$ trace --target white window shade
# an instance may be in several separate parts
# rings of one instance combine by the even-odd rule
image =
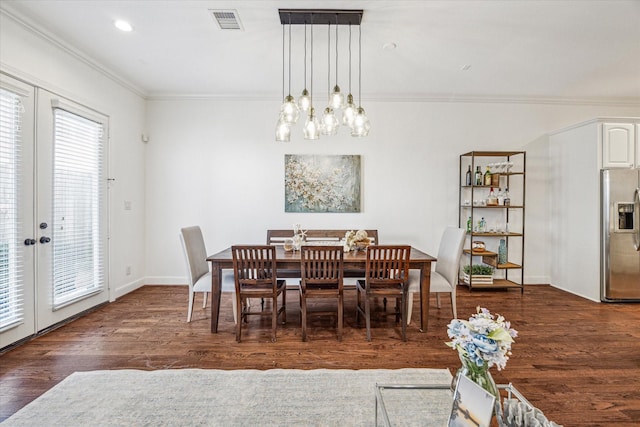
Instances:
[[[105,179],[103,175],[104,135],[104,124],[60,108],[54,108],[53,193],[52,197],[53,215],[51,240],[53,257],[52,263],[53,303],[54,310],[60,308],[104,289],[105,273],[103,246],[101,239],[103,222],[101,217],[103,210],[101,204],[104,203]]]
[[[24,320],[23,281],[23,260],[19,242],[22,231],[19,194],[21,171],[21,124],[23,107],[18,94],[0,87],[0,332],[21,324]]]

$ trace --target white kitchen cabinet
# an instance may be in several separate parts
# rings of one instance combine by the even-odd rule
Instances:
[[[635,140],[636,138],[635,145],[636,159],[635,166],[636,168],[640,168],[640,124],[636,124],[635,133]]]
[[[637,141],[634,123],[608,123],[606,122],[602,124],[602,168],[606,169],[611,168],[630,168],[640,166],[640,162],[638,162],[638,153]]]

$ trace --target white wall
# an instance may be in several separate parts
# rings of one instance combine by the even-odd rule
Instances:
[[[197,224],[202,227],[208,252],[213,253],[235,243],[263,243],[268,228],[290,228],[293,223],[301,223],[304,228],[378,228],[382,243],[409,243],[432,254],[437,253],[439,238],[445,226],[458,224],[458,165],[460,154],[472,150],[528,150],[525,283],[550,283],[548,222],[556,220],[548,215],[546,164],[548,160],[547,132],[601,115],[632,115],[638,108],[590,105],[412,102],[363,102],[373,126],[368,138],[358,139],[343,134],[314,141],[304,141],[299,122],[290,143],[273,142],[278,100],[196,100],[149,100],[147,117],[150,139],[147,149],[146,235],[147,283],[185,283],[185,268],[178,237],[180,227]],[[284,154],[361,154],[363,171],[363,212],[356,214],[293,214],[284,212]]]
[[[92,66],[81,60],[74,54],[36,30],[17,21],[2,10],[0,16],[0,71],[78,102],[109,116],[110,122],[110,137],[109,176],[116,179],[110,186],[110,227],[111,231],[110,248],[110,298],[113,299],[144,284],[145,267],[144,252],[145,242],[144,227],[145,209],[144,190],[145,146],[139,137],[145,128],[145,99],[109,78]],[[131,211],[124,211],[124,200],[131,202]],[[131,266],[131,275],[126,275],[126,266]]]
[[[256,243],[264,241],[266,228],[288,228],[296,221],[309,228],[379,228],[382,243],[407,242],[435,255],[442,229],[458,221],[458,154],[472,150],[528,150],[525,283],[549,283],[555,262],[550,255],[551,237],[563,219],[555,217],[546,195],[553,182],[544,177],[550,149],[545,136],[548,132],[600,116],[640,116],[637,106],[504,103],[422,102],[363,102],[373,126],[370,137],[359,140],[343,134],[311,143],[302,139],[299,126],[291,144],[274,143],[273,136],[279,100],[145,100],[134,90],[116,82],[72,52],[30,27],[0,12],[0,71],[92,107],[110,117],[110,176],[116,179],[110,189],[110,282],[112,299],[146,283],[186,283],[184,262],[177,234],[181,226],[201,224],[210,254],[233,243]],[[358,214],[284,214],[284,154],[359,154],[363,156],[363,212]],[[569,182],[569,191],[581,191],[579,183]],[[147,146],[140,140],[143,132],[151,137]],[[125,201],[130,202],[132,210],[124,210]],[[128,265],[132,275],[125,274]]]

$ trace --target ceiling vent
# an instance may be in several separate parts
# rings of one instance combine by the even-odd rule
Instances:
[[[243,28],[236,10],[213,10],[209,9],[210,12],[221,30],[243,30]]]

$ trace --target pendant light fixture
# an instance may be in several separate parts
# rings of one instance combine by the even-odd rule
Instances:
[[[313,56],[314,48],[314,42],[313,37],[314,33],[313,22],[313,12],[311,15],[311,30],[310,74],[310,90],[309,100],[310,98],[309,114],[305,123],[304,130],[304,139],[313,140],[319,139],[320,135],[320,123],[315,115],[315,111],[313,105],[313,73],[314,69],[313,64],[314,54]]]
[[[305,112],[309,110],[311,103],[310,96],[306,86],[307,82],[307,26],[305,21],[304,30],[304,88],[301,95],[298,100],[299,109]]]
[[[290,15],[289,17],[289,38],[288,61],[289,70],[287,75],[289,80],[288,95],[284,98],[285,74],[285,29],[283,25],[283,32],[282,36],[283,42],[283,82],[282,89],[284,100],[284,102],[281,107],[279,119],[276,128],[276,141],[281,142],[290,142],[291,126],[297,122],[299,115],[299,111],[298,107],[290,93],[291,87],[291,26]]]
[[[359,64],[358,68],[359,76],[359,86],[358,101],[359,101],[357,113],[354,118],[351,135],[357,137],[364,137],[368,135],[370,129],[370,125],[368,117],[366,115],[364,110],[361,105],[361,69],[362,71],[361,62],[362,41],[361,32],[361,25],[359,28]]]
[[[331,54],[330,50],[331,42],[331,36],[330,38],[331,31],[330,24],[328,24],[328,37],[327,50],[328,54],[327,69],[327,84],[329,96],[329,105],[325,108],[322,119],[321,124],[321,133],[325,135],[333,135],[337,134],[339,122],[335,115],[334,110],[332,107],[332,99],[330,91],[330,64]]]
[[[354,102],[352,91],[352,25],[361,26],[363,10],[307,9],[279,9],[280,21],[283,26],[283,83],[282,94],[284,101],[281,105],[275,140],[285,142],[290,140],[292,129],[299,117],[301,109],[305,117],[303,131],[304,139],[317,140],[321,135],[336,135],[341,123],[350,127],[352,136],[367,136],[370,125],[361,103],[362,47],[361,29],[359,34],[358,107]],[[316,115],[314,104],[314,59],[314,27],[318,25],[327,25],[327,104],[320,119]],[[296,103],[291,95],[291,48],[292,42],[291,25],[304,25],[304,88]],[[339,62],[339,54],[347,49],[340,49],[339,25],[349,25],[348,53],[349,57],[349,95],[345,97],[338,84]],[[289,24],[288,81],[289,79],[288,93],[285,97],[285,42],[286,38],[284,27]],[[335,76],[331,76],[333,69],[331,64],[332,54],[335,58]],[[335,44],[332,38],[332,25],[335,25]],[[308,41],[308,26],[310,26],[310,48]],[[307,67],[309,67],[309,81],[307,81]],[[335,52],[331,52],[332,43],[335,47]],[[332,77],[336,78],[332,86]],[[338,110],[343,114],[340,118]],[[310,56],[306,56],[309,50]]]
[[[329,106],[335,110],[339,108],[343,108],[344,104],[344,95],[342,94],[338,85],[338,57],[339,59],[338,50],[338,17],[336,14],[336,35],[335,40],[336,44],[335,49],[335,58],[336,56],[335,65],[335,76],[336,82],[332,92],[330,96],[330,104]]]
[[[351,41],[352,39],[351,24],[349,24],[349,41],[348,45],[349,51],[349,93],[346,99],[346,103],[343,110],[343,117],[342,121],[343,125],[347,126],[351,128],[353,125],[354,118],[357,113],[357,108],[354,103],[353,98],[351,91],[352,60]]]

